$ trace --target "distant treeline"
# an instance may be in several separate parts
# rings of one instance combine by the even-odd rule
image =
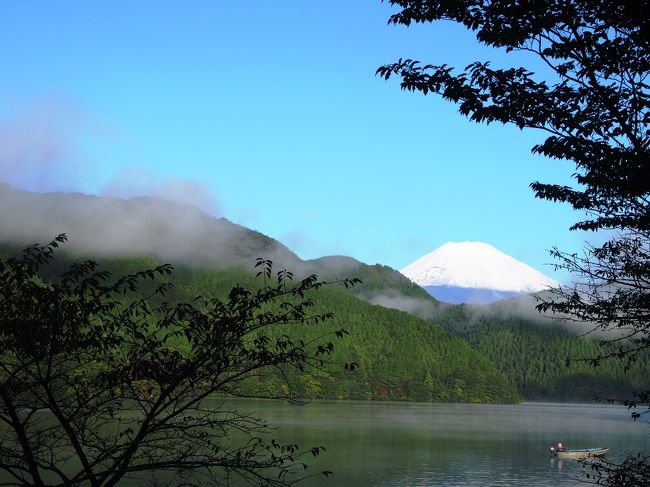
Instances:
[[[250,382],[250,392],[260,391],[266,396],[291,387],[297,398],[436,401],[488,403],[511,403],[521,400],[513,385],[491,362],[469,346],[464,340],[427,321],[404,312],[370,304],[356,296],[341,284],[319,288],[314,296],[314,313],[331,311],[335,314],[331,320],[301,327],[278,327],[269,334],[269,338],[285,333],[307,341],[342,328],[350,333],[342,339],[334,339],[335,347],[331,358],[342,365],[327,372],[319,371],[313,374],[299,374],[293,371],[271,369]],[[263,283],[250,269],[237,268],[225,269],[200,269],[178,266],[171,278],[174,285],[164,298],[168,302],[192,301],[198,296],[224,298],[235,283],[251,289],[259,288]],[[100,265],[118,277],[160,264],[152,258],[104,259],[100,259]],[[59,252],[51,273],[53,277],[71,262],[87,258]],[[401,280],[395,271],[379,268],[373,271],[378,286],[387,275],[389,280]],[[359,365],[352,371],[344,370],[342,364],[353,361]],[[17,249],[0,250],[5,256]]]
[[[298,374],[292,371],[272,370],[250,382],[250,392],[261,391],[266,395],[291,387],[297,397],[312,398],[509,403],[525,399],[562,400],[591,400],[595,397],[620,397],[629,395],[632,390],[648,388],[649,367],[646,353],[625,372],[624,364],[616,360],[605,361],[596,369],[587,363],[574,360],[567,366],[567,359],[596,356],[599,344],[594,340],[578,337],[559,325],[509,317],[481,316],[469,312],[462,306],[439,307],[425,292],[388,267],[370,266],[344,270],[342,276],[328,275],[326,262],[322,262],[322,275],[330,281],[335,277],[360,277],[365,283],[352,291],[340,285],[326,286],[316,291],[314,313],[333,311],[334,317],[327,322],[296,328],[277,328],[273,333],[286,333],[309,340],[341,328],[350,332],[343,340],[336,340],[332,359],[338,363],[355,362],[359,365],[354,371],[334,370],[309,374]],[[170,301],[192,301],[196,296],[224,298],[235,283],[253,289],[263,285],[250,268],[213,269],[178,266],[172,277],[174,285],[164,299]],[[379,293],[407,297],[439,311],[429,322],[408,313],[370,304],[366,300]],[[151,258],[129,258],[125,259],[100,259],[101,266],[118,276],[154,266],[161,263]],[[67,266],[71,260],[79,261],[85,258],[60,252],[51,270],[53,275]],[[17,248],[0,248],[0,253],[6,256]]]
[[[589,401],[595,398],[616,398],[629,397],[634,390],[647,390],[650,386],[650,353],[644,352],[631,364],[615,358],[601,361],[596,368],[586,360],[597,356],[602,350],[597,339],[586,336],[581,337],[570,331],[570,324],[561,324],[550,320],[492,316],[469,313],[462,305],[447,309],[436,321],[446,329],[464,339],[508,377],[524,399],[540,400]]]
[[[254,387],[270,389],[284,387],[288,381],[299,396],[314,398],[502,403],[517,402],[520,398],[510,381],[485,358],[474,350],[463,340],[424,320],[404,312],[370,304],[358,298],[342,285],[321,287],[315,297],[315,312],[333,311],[334,316],[331,320],[299,329],[278,329],[277,333],[294,333],[307,340],[342,327],[350,333],[345,338],[337,341],[332,357],[337,362],[357,362],[358,368],[351,372],[337,371],[310,376],[272,374],[261,379]],[[195,295],[224,295],[234,282],[252,288],[260,285],[260,281],[244,270],[203,270],[181,270],[176,274],[175,298],[187,299]]]

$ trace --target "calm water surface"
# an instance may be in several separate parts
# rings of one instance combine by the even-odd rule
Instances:
[[[560,440],[570,448],[610,447],[608,458],[615,460],[632,451],[650,453],[650,425],[632,421],[628,411],[619,406],[540,403],[526,403],[518,405],[486,405],[317,401],[301,407],[273,402],[242,403],[243,409],[254,411],[278,428],[275,436],[286,442],[294,442],[303,447],[324,445],[328,452],[310,463],[310,469],[334,471],[333,477],[309,479],[304,485],[339,487],[360,486],[573,486],[581,469],[577,462],[552,460],[549,456],[548,447]]]
[[[610,447],[609,459],[618,460],[632,452],[650,453],[650,424],[631,421],[629,412],[620,406],[529,403],[518,405],[480,405],[380,402],[315,401],[305,406],[296,406],[274,401],[228,401],[233,408],[255,413],[276,428],[272,436],[284,443],[296,443],[303,448],[325,445],[327,452],[316,459],[309,458],[310,471],[332,470],[334,475],[327,478],[321,476],[309,479],[299,485],[319,487],[460,486],[515,486],[552,487],[573,486],[582,468],[576,461],[550,459],[548,447],[560,440],[571,448]],[[119,486],[129,487],[142,485],[138,480],[124,480]]]

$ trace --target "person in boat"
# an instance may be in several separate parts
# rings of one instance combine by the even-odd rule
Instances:
[[[558,452],[562,452],[567,451],[567,448],[561,443],[563,442],[558,442],[556,446],[556,451]]]

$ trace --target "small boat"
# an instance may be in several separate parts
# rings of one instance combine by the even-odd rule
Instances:
[[[605,455],[609,450],[608,448],[598,448],[576,449],[569,449],[550,447],[551,455],[556,457],[559,459],[583,459],[600,457]]]

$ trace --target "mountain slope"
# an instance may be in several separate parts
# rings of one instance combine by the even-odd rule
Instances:
[[[324,280],[357,277],[365,284],[351,291],[370,302],[377,295],[387,293],[399,299],[404,295],[433,301],[423,290],[394,269],[379,265],[369,266],[347,256],[329,256],[307,261],[302,260],[281,243],[261,233],[233,223],[224,218],[214,218],[195,208],[156,197],[140,197],[127,200],[92,196],[79,193],[36,193],[15,189],[0,182],[0,243],[19,249],[36,242],[45,243],[60,233],[66,233],[70,239],[64,251],[98,258],[113,257],[146,256],[177,265],[196,267],[226,268],[239,267],[251,271],[258,257],[272,260],[276,269],[286,268],[299,277],[314,273]]]
[[[279,243],[261,234],[221,219],[212,218],[195,209],[155,198],[138,198],[126,201],[75,194],[36,194],[0,186],[0,232],[1,256],[36,241],[47,242],[57,233],[68,232],[71,242],[58,253],[55,267],[59,270],[71,261],[91,257],[99,260],[117,276],[170,261],[177,269],[173,277],[175,284],[167,299],[192,300],[197,295],[224,296],[233,285],[260,286],[251,267],[257,256],[270,257],[280,266],[303,273],[314,272],[327,281],[342,277],[361,277],[366,284],[353,291],[364,297],[387,292],[433,302],[425,292],[396,271],[384,266],[368,266],[348,257],[333,256],[304,262]],[[336,398],[455,401],[466,402],[511,402],[519,400],[515,390],[502,373],[463,341],[426,321],[406,313],[367,303],[342,286],[322,287],[313,297],[319,311],[334,311],[335,319],[316,326],[277,329],[276,333],[290,333],[307,340],[341,328],[347,329],[350,335],[336,345],[334,360],[341,362],[356,361],[360,366],[354,373],[311,377],[291,375],[285,379],[293,384],[297,393],[309,397]],[[250,386],[270,390],[284,386],[285,377],[279,375]]]
[[[628,364],[624,361],[614,359],[602,361],[598,367],[593,367],[586,359],[597,356],[602,350],[598,340],[582,336],[584,328],[573,329],[573,324],[559,323],[516,306],[522,303],[512,303],[509,310],[500,302],[497,311],[485,307],[451,306],[436,317],[436,321],[447,330],[467,340],[470,345],[497,366],[516,386],[520,394],[526,399],[541,400],[590,401],[597,397],[627,398],[632,390],[648,390],[650,386],[650,351],[644,351],[635,362]]]
[[[140,197],[127,200],[92,196],[79,193],[36,193],[15,189],[0,182],[0,242],[22,245],[37,242],[46,243],[59,233],[66,233],[70,239],[66,250],[99,257],[112,256],[148,255],[174,263],[181,262],[192,265],[230,266],[235,265],[251,266],[257,256],[272,259],[278,266],[289,267],[300,262],[299,258],[284,245],[262,234],[233,223],[223,218],[214,218],[193,207],[168,201],[158,197]]]
[[[333,340],[333,333],[342,328],[349,332],[344,338],[334,340],[335,347],[329,359],[338,364],[354,362],[359,366],[353,371],[343,371],[342,366],[326,371],[317,371],[314,375],[299,374],[295,369],[283,370],[273,368],[250,379],[247,386],[251,395],[272,396],[289,385],[295,397],[334,399],[399,400],[508,403],[518,402],[519,396],[504,374],[461,339],[445,331],[441,327],[407,313],[371,304],[356,297],[340,284],[321,287],[309,295],[315,305],[308,310],[310,314],[333,312],[335,317],[327,321],[302,325],[277,325],[260,331],[272,341],[286,334],[305,342]],[[178,266],[170,278],[174,285],[164,297],[167,302],[196,302],[196,296],[226,299],[232,286],[240,285],[254,291],[263,285],[263,281],[251,272],[238,267],[225,269]],[[102,270],[109,270],[114,277],[157,266],[160,262],[151,258],[108,258],[100,262]],[[57,251],[54,269],[46,268],[45,279],[56,279],[60,272],[76,259]],[[145,293],[156,287],[158,283],[144,283]],[[0,256],[8,252],[0,247]]]
[[[489,245],[481,242],[449,242],[418,259],[400,271],[404,275],[425,289],[433,296],[442,301],[454,303],[488,303],[522,294],[535,292],[559,285],[556,281]]]
[[[352,374],[321,374],[308,380],[303,377],[289,376],[289,380],[302,395],[315,398],[476,402],[517,402],[517,395],[503,373],[497,372],[491,363],[476,352],[463,340],[444,331],[441,327],[407,313],[370,304],[353,296],[344,286],[325,286],[313,296],[316,305],[314,312],[333,311],[334,317],[331,321],[298,329],[279,329],[277,333],[299,333],[301,338],[307,341],[334,329],[345,328],[349,334],[344,339],[336,341],[332,360],[339,362],[355,361],[360,366]],[[259,280],[249,273],[234,270],[226,271],[206,269],[178,269],[175,289],[182,291],[177,297],[183,299],[200,294],[215,293],[224,295],[232,284],[236,282],[251,288],[259,286]],[[279,376],[258,386],[272,389],[283,384]]]
[[[262,234],[222,219],[213,218],[193,208],[154,198],[138,198],[128,201],[73,194],[38,194],[15,190],[0,184],[0,257],[37,241],[44,243],[60,232],[68,232],[71,238],[58,255],[54,266],[61,270],[66,261],[94,257],[118,274],[133,272],[160,262],[172,262],[177,268],[173,278],[176,284],[170,297],[191,299],[198,294],[224,295],[234,283],[256,286],[253,265],[256,257],[273,258],[277,268],[286,267],[297,274],[316,273],[321,279],[330,280],[348,277],[359,277],[365,283],[350,290],[342,288],[324,288],[315,301],[322,309],[335,311],[335,321],[324,324],[327,329],[347,328],[351,336],[337,343],[336,360],[357,362],[361,365],[355,375],[348,377],[326,375],[308,381],[303,377],[292,377],[297,389],[309,397],[476,401],[508,402],[516,398],[513,383],[525,397],[543,399],[576,397],[575,390],[586,400],[636,384],[640,388],[650,371],[633,369],[628,384],[616,368],[567,370],[563,359],[598,346],[594,341],[576,338],[575,333],[546,333],[553,325],[540,325],[531,298],[523,297],[474,308],[439,304],[422,288],[395,270],[381,265],[368,266],[348,257],[334,255],[304,262],[280,243]],[[277,376],[273,381],[256,385],[260,387],[281,387],[281,379]],[[529,343],[535,343],[535,350],[543,350],[530,362]],[[402,309],[428,321],[384,307]],[[560,358],[552,358],[554,349],[563,351]],[[326,329],[313,328],[302,333],[322,332]],[[443,332],[436,324],[442,325],[448,332]],[[465,341],[469,341],[475,350],[470,349]]]

